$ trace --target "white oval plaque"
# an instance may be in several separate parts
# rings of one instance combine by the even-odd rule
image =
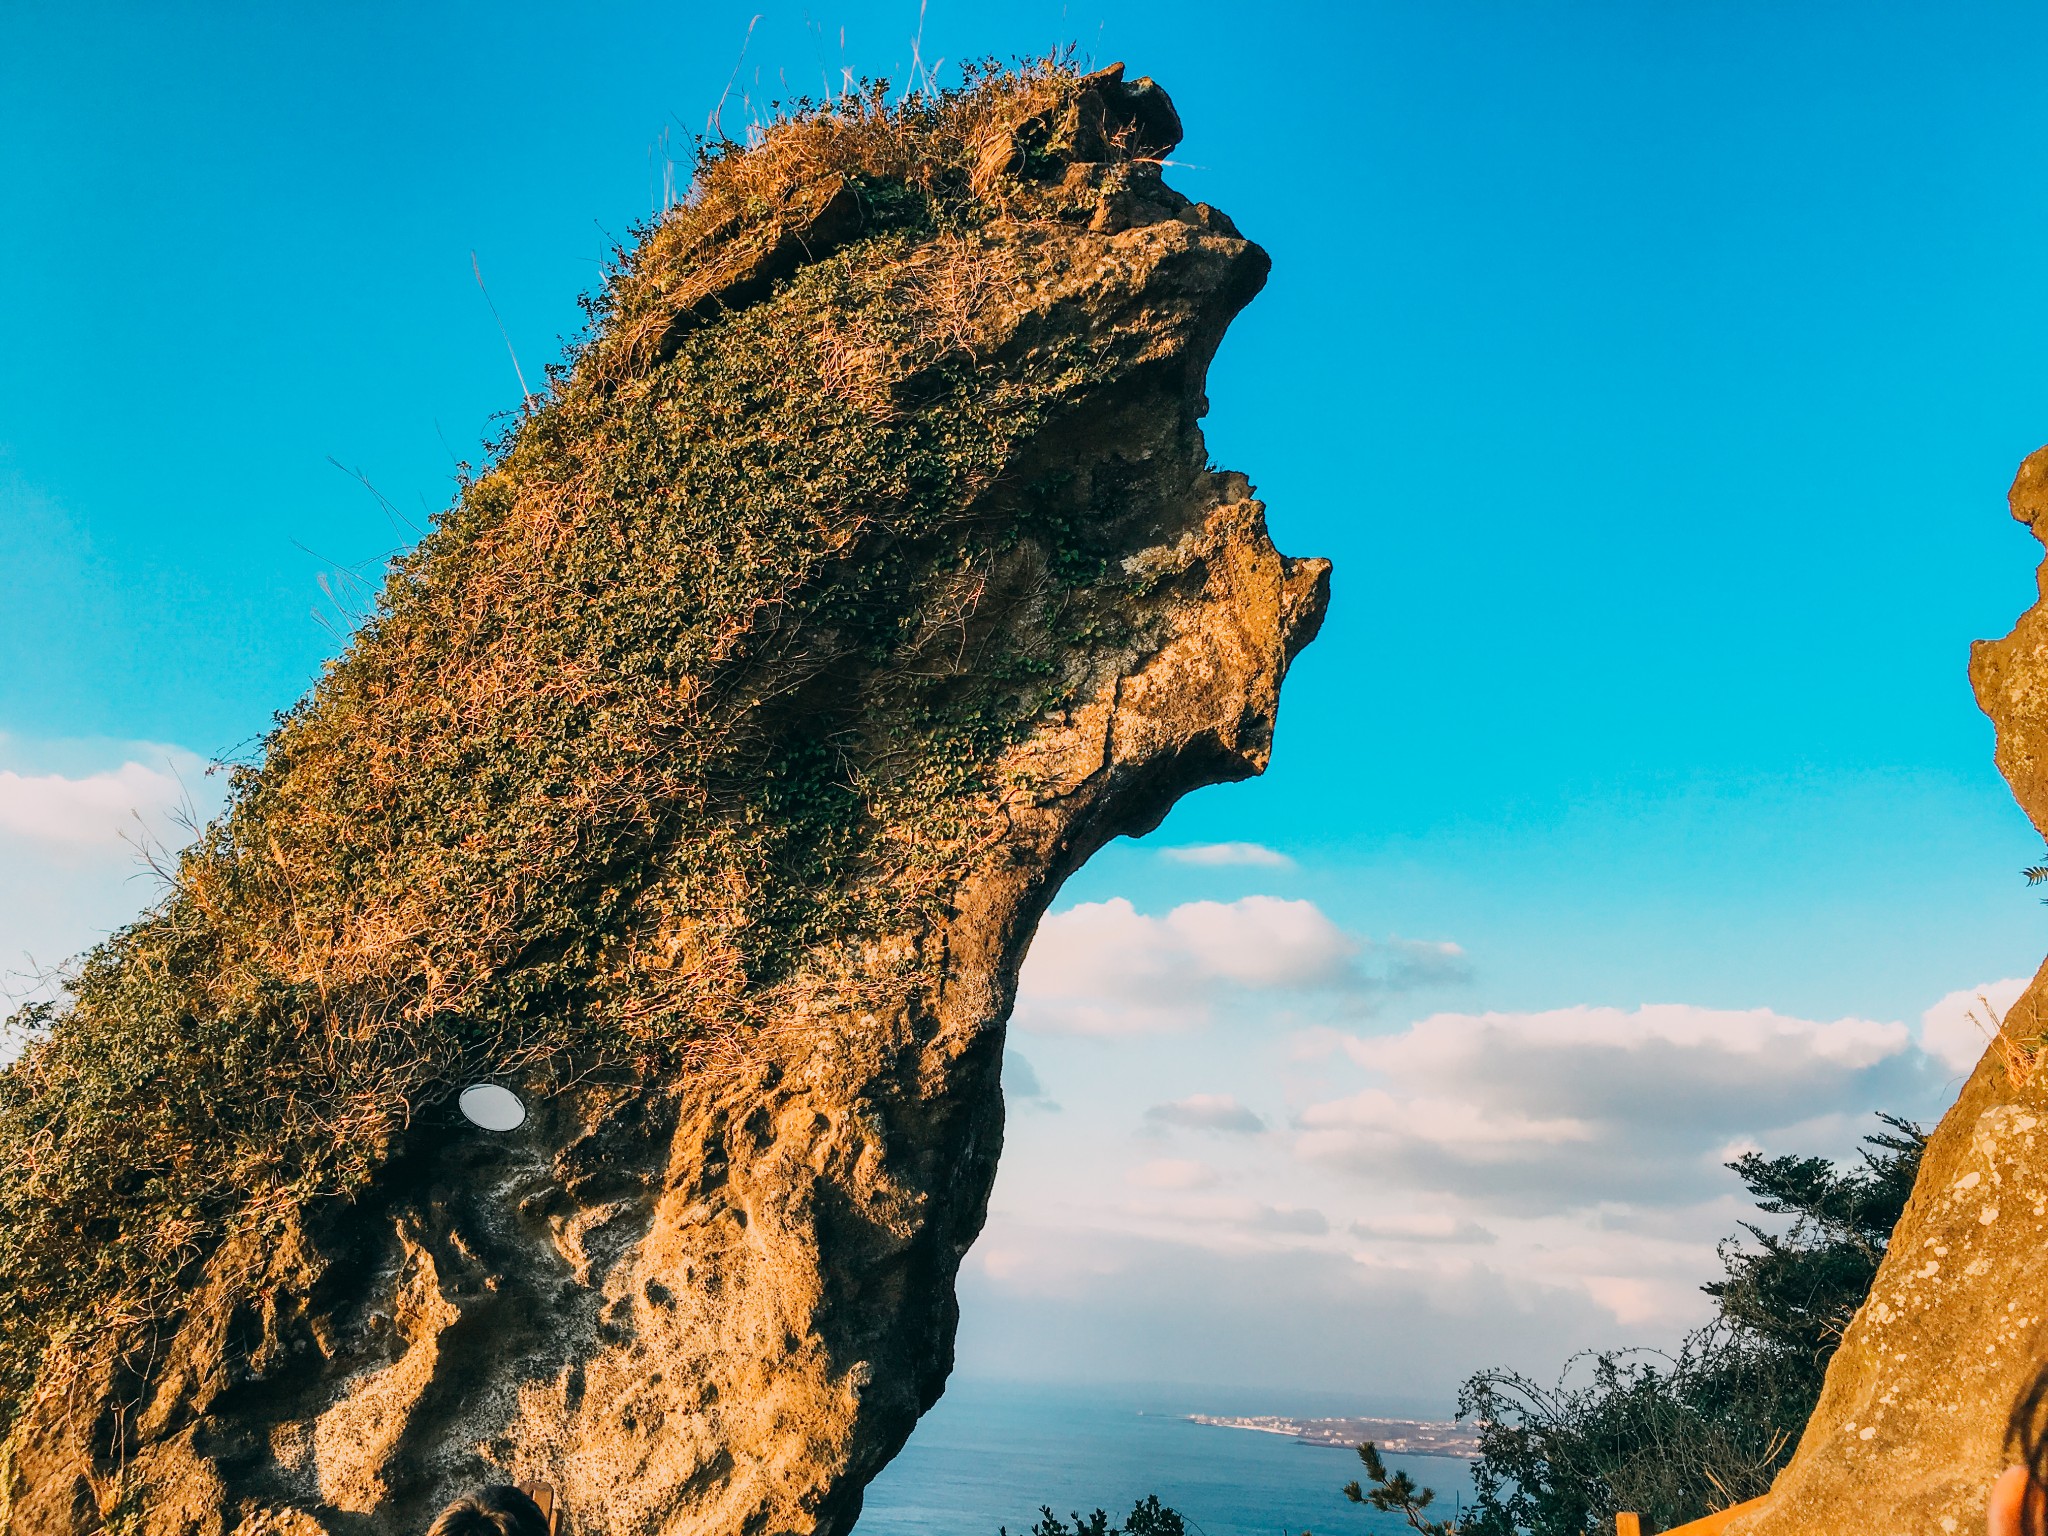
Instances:
[[[495,1132],[511,1131],[524,1123],[527,1112],[521,1100],[509,1090],[496,1084],[475,1084],[462,1089],[458,1099],[458,1108],[463,1116],[478,1127]]]

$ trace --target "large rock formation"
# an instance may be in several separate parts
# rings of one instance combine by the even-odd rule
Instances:
[[[1810,1536],[1816,1532],[1867,1532],[1874,1536],[1982,1536],[1989,1486],[2010,1459],[2003,1437],[2016,1396],[2048,1358],[2048,1073],[2042,1032],[2048,1027],[2048,965],[2044,965],[1930,1140],[1914,1191],[1871,1292],[1831,1364],[1822,1396],[1795,1455],[1760,1508],[1728,1525],[1728,1536]],[[2048,560],[2039,573],[2044,596],[2003,640],[1977,643],[1970,668],[1979,703],[1997,727],[1997,764],[2037,829],[2048,835]],[[2048,448],[2023,463],[2010,495],[2011,512],[2048,544]]]
[[[68,1009],[0,1089],[0,1305],[19,1385],[4,1474],[4,1528],[17,1533],[411,1532],[449,1495],[483,1480],[551,1480],[580,1532],[838,1532],[944,1384],[952,1356],[955,1270],[981,1224],[1002,1134],[998,1063],[1020,957],[1061,880],[1110,837],[1149,829],[1182,792],[1264,768],[1283,674],[1322,617],[1328,565],[1279,556],[1245,480],[1209,469],[1198,424],[1209,357],[1268,263],[1221,215],[1164,187],[1157,163],[1180,129],[1156,86],[1044,68],[891,109],[874,97],[802,116],[703,166],[698,195],[626,255],[585,346],[391,583],[365,632],[238,780],[231,812],[186,858],[161,909],[85,962]],[[452,1089],[482,1075],[517,1086],[533,1113],[512,1133],[479,1131],[453,1112]]]

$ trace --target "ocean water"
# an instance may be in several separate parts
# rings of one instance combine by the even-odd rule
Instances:
[[[1365,1414],[1380,1411],[1371,1403],[1287,1402],[1175,1387],[1086,1390],[962,1380],[924,1418],[903,1451],[868,1490],[858,1536],[996,1536],[999,1528],[1024,1536],[1044,1503],[1064,1518],[1102,1506],[1119,1522],[1137,1499],[1155,1492],[1204,1536],[1386,1536],[1408,1529],[1403,1519],[1348,1502],[1339,1490],[1361,1472],[1355,1454],[1342,1448],[1303,1445],[1280,1435],[1191,1424],[1187,1413]],[[1472,1496],[1466,1462],[1445,1457],[1387,1456],[1388,1463],[1437,1491],[1431,1515],[1449,1515]]]

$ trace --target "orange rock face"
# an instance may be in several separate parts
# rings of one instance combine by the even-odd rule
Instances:
[[[1814,1532],[1982,1533],[1989,1487],[2008,1461],[2003,1435],[2012,1403],[2048,1355],[2048,1074],[2032,1061],[2048,1017],[2048,965],[2005,1017],[2003,1040],[1989,1049],[1930,1141],[1914,1192],[1873,1288],[1831,1365],[1822,1397],[1793,1460],[1759,1509],[1728,1524],[1727,1536],[1805,1536]],[[2005,639],[1976,644],[1969,669],[1979,704],[1997,727],[1997,765],[2036,828],[2048,835],[2048,602],[2036,602]],[[2009,495],[2012,515],[2048,540],[2048,448],[2024,462]]]
[[[991,389],[1049,348],[1115,364],[1095,393],[1050,412],[1023,468],[989,487],[990,517],[1025,473],[1070,488],[1099,577],[1059,576],[1045,521],[987,541],[971,570],[933,568],[926,623],[902,631],[918,666],[970,669],[977,654],[1038,657],[1050,706],[1002,748],[946,898],[894,930],[843,935],[816,948],[838,968],[812,991],[781,982],[784,1012],[661,1076],[620,1067],[526,1082],[532,1112],[517,1130],[493,1135],[427,1104],[355,1196],[314,1201],[263,1238],[234,1241],[201,1264],[175,1315],[115,1335],[81,1370],[44,1382],[7,1448],[0,1525],[20,1536],[84,1535],[110,1521],[162,1536],[417,1532],[445,1500],[482,1482],[544,1480],[559,1489],[573,1531],[611,1534],[845,1532],[866,1486],[941,1392],[952,1362],[957,1267],[981,1225],[1003,1135],[999,1069],[1018,968],[1037,922],[1065,877],[1111,837],[1148,830],[1186,790],[1263,770],[1288,662],[1315,635],[1328,595],[1328,563],[1280,556],[1246,480],[1209,469],[1199,423],[1207,365],[1227,323],[1263,282],[1267,258],[1221,216],[1166,189],[1153,161],[1179,126],[1158,88],[1109,73],[1045,90],[1053,106],[970,148],[976,189],[1002,206],[975,228],[972,282],[956,273],[961,236],[886,247],[905,263],[904,302],[931,305],[955,364],[964,349]],[[830,251],[859,250],[863,206],[817,195],[703,260],[707,273],[615,352],[620,370],[682,366],[690,337],[768,303]],[[856,336],[825,380],[885,413],[912,410],[924,385]],[[690,927],[637,937],[627,959],[652,990],[695,961]],[[809,687],[834,636],[822,626],[788,638],[771,660]],[[900,780],[935,765],[891,762],[886,729],[849,729],[845,737]],[[842,558],[904,561],[904,546],[876,537]]]

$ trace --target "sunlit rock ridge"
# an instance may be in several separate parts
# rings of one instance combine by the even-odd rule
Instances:
[[[9,1420],[0,1513],[13,1533],[417,1532],[443,1500],[482,1481],[549,1480],[582,1533],[842,1532],[950,1370],[957,1266],[981,1225],[1003,1133],[998,1071],[1020,957],[1059,883],[1108,838],[1149,829],[1187,789],[1263,770],[1286,666],[1322,619],[1328,564],[1279,556],[1246,479],[1210,468],[1199,426],[1210,357],[1269,264],[1224,216],[1163,185],[1179,119],[1152,82],[1045,65],[890,104],[880,92],[800,111],[700,165],[694,192],[623,251],[582,342],[392,578],[356,640],[236,777],[229,809],[182,860],[159,907],[83,961],[64,1004],[21,1021],[47,1036],[0,1080],[0,1345]],[[502,1135],[463,1122],[454,1091],[484,1079],[516,1089],[532,1114]]]
[[[1830,1366],[1824,1390],[1795,1455],[1761,1508],[1730,1523],[1727,1536],[1803,1536],[1823,1531],[1982,1536],[1989,1486],[2010,1459],[2004,1436],[2013,1402],[2048,1355],[2048,1060],[2048,964],[2015,1004],[1927,1148],[1914,1191],[1871,1291]],[[2048,599],[2029,609],[2005,639],[1977,643],[1969,668],[1979,704],[1997,727],[1996,763],[2036,828],[2048,835]],[[2048,543],[2048,448],[2026,459],[2009,494],[2012,514]],[[2039,575],[2048,595],[2048,560]]]

